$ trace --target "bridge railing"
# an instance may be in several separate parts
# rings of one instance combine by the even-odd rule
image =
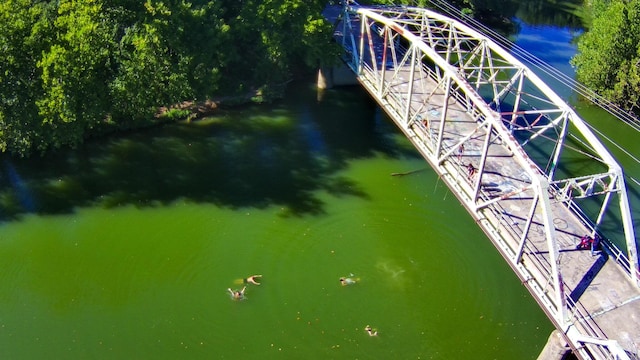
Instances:
[[[614,341],[608,340],[605,333],[593,319],[593,315],[580,303],[574,300],[571,295],[566,296],[568,311],[569,331],[580,334],[575,336],[581,345],[572,350],[582,353],[583,358],[591,358],[606,359],[611,358],[612,353],[616,354],[622,351],[618,344]],[[524,273],[538,272],[541,276],[530,276],[523,284],[528,287],[537,287],[533,292],[545,293],[549,290],[550,280],[545,283],[541,283],[537,280],[541,278],[551,279],[553,269],[548,258],[542,255],[546,251],[540,249],[532,242],[526,242],[524,251],[528,254],[526,269],[518,269]],[[523,234],[523,230],[514,224],[507,211],[499,202],[485,208],[485,212],[490,212],[500,224],[494,224],[497,233],[504,238],[511,236],[513,240],[506,240],[501,243],[509,245],[508,251],[503,251],[503,253],[511,254],[512,265],[518,265],[519,261],[516,257],[517,250],[513,245]],[[563,282],[567,294],[571,294],[575,289],[570,287],[567,283]],[[540,304],[542,308],[549,307],[550,300]],[[508,231],[497,231],[499,229]],[[539,296],[538,301],[542,300]]]
[[[583,336],[582,347],[573,350],[583,353],[585,358],[595,358],[604,359],[609,358],[611,352],[610,348],[615,344],[599,342],[607,339],[606,335],[594,320],[589,312],[583,305],[576,301],[569,295],[566,296],[569,317],[568,315],[567,321]],[[530,256],[527,257],[528,265],[526,271],[530,272],[536,271],[542,274],[542,278],[550,279],[552,275],[552,267],[547,257],[540,255],[543,251],[536,247],[534,243],[530,242],[525,242],[525,252]],[[514,226],[510,218],[505,216],[508,212],[501,204],[497,203],[487,208],[490,212],[500,220],[501,224],[500,229],[507,229],[509,233],[515,240],[522,236],[522,231],[519,227]],[[525,282],[526,287],[531,287],[536,286],[544,292],[549,291],[550,280],[544,284],[537,281],[538,277],[534,276]],[[574,290],[564,281],[564,286],[568,294],[572,293]],[[511,248],[512,251],[515,255],[518,249]],[[514,256],[513,261],[518,261]],[[592,339],[591,343],[586,339]],[[508,241],[505,243],[514,243]]]
[[[640,279],[640,269],[634,269],[631,262],[626,254],[614,243],[605,237],[602,237],[601,245],[607,253],[628,275],[632,279]],[[567,204],[568,207],[576,217],[580,219],[585,226],[590,229],[591,233],[596,233],[597,229],[596,225],[584,212],[580,207],[580,206],[573,201],[569,201]]]

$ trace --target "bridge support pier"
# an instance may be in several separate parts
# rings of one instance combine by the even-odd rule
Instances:
[[[330,67],[323,67],[319,68],[318,72],[317,87],[320,89],[329,89],[335,86],[343,86],[358,85],[359,83],[356,76],[350,68],[345,64],[342,63],[338,65]]]
[[[318,68],[317,85],[318,89],[325,90],[323,89],[328,89],[333,87],[332,77],[330,71],[331,73],[331,69],[324,68],[320,68],[319,70]],[[329,74],[326,73],[329,72]]]
[[[568,360],[575,359],[563,336],[558,330],[554,330],[549,337],[547,342],[545,346],[537,358],[537,360]]]

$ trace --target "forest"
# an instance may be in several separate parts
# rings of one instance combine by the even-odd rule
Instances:
[[[20,156],[42,153],[61,147],[76,146],[90,137],[181,119],[191,113],[190,106],[224,98],[236,101],[267,101],[278,96],[291,79],[337,61],[340,50],[331,40],[333,28],[321,15],[327,0],[58,0],[3,0],[0,6],[0,151]],[[592,28],[580,41],[581,55],[574,60],[580,79],[589,86],[628,108],[638,108],[638,69],[640,49],[639,0],[594,0]],[[490,22],[500,1],[458,0],[451,2],[468,14]],[[372,0],[363,3],[429,5],[427,0]]]
[[[591,0],[588,15],[588,30],[578,39],[578,53],[571,62],[576,67],[577,79],[592,90],[623,109],[634,113],[636,117],[640,116],[640,0]]]
[[[222,96],[267,96],[289,80],[296,71],[335,60],[339,49],[330,41],[333,27],[320,16],[326,0],[225,0],[205,1],[167,0],[62,0],[58,1],[5,0],[0,3],[0,151],[24,156],[66,146],[75,146],[89,137],[111,132],[141,127],[184,115],[183,108],[173,108],[158,116],[160,109],[180,103],[202,101]]]

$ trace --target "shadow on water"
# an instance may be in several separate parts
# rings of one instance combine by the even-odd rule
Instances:
[[[362,90],[355,88],[351,91],[328,92],[323,102],[295,101],[301,97],[316,96],[314,88],[307,83],[292,87],[287,103],[296,105],[277,104],[222,111],[217,116],[190,123],[174,124],[88,142],[78,149],[57,151],[41,158],[19,159],[4,157],[0,169],[0,216],[6,221],[28,213],[45,214],[71,213],[75,208],[94,206],[109,208],[128,205],[141,207],[166,205],[179,200],[214,204],[227,208],[280,206],[288,208],[288,216],[323,213],[323,203],[315,194],[319,189],[336,196],[367,196],[354,182],[335,174],[351,159],[371,157],[376,153],[391,157],[416,156],[412,149],[404,149],[394,142],[391,126]],[[365,102],[366,113],[353,113],[354,101]]]
[[[531,25],[542,26],[564,27],[572,29],[580,29],[583,27],[584,17],[582,10],[583,2],[579,0],[549,1],[550,0],[529,0],[527,1],[517,1],[518,7],[515,16],[527,23]]]

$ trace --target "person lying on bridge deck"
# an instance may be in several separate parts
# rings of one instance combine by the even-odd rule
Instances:
[[[576,249],[582,250],[586,250],[590,248],[593,241],[593,239],[588,235],[584,235],[581,239],[579,244],[576,247]]]
[[[592,237],[588,235],[584,235],[581,239],[580,243],[576,246],[576,249],[581,250],[589,250],[591,251],[591,255],[595,255],[600,249],[601,243],[601,239],[599,235],[595,234],[593,238]]]

